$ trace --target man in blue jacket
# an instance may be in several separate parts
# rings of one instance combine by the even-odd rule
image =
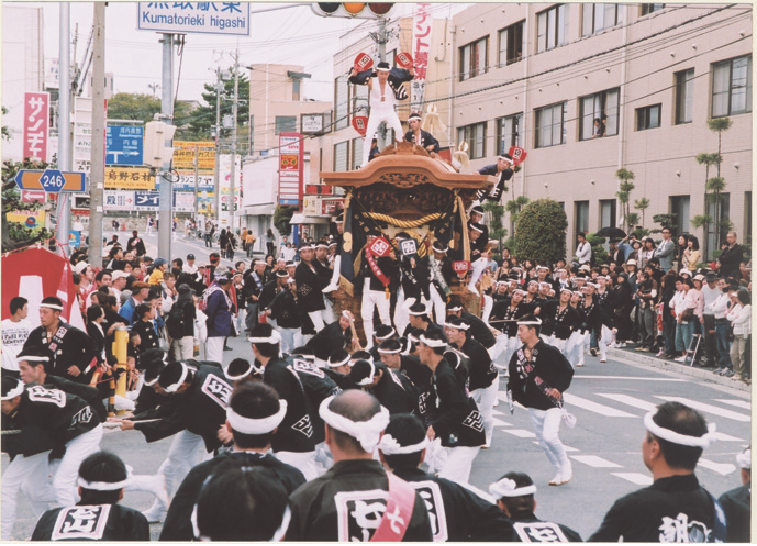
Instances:
[[[207,354],[208,360],[223,364],[223,354],[224,340],[226,336],[231,336],[235,334],[232,315],[233,307],[229,292],[232,282],[230,272],[225,268],[217,268],[214,273],[214,280],[206,293],[206,308],[208,337],[207,346]]]

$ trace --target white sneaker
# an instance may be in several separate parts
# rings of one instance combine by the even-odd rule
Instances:
[[[607,362],[606,359],[607,358],[601,358],[600,361],[600,363],[605,363]]]
[[[576,366],[579,367],[584,367],[585,363],[583,361],[579,361],[581,362],[578,362]]]
[[[148,523],[163,523],[166,517],[167,510],[161,506],[154,506],[143,513]]]
[[[686,358],[686,356],[684,355],[676,358],[675,357],[675,361],[680,362],[684,362]]]
[[[560,472],[558,472],[554,478],[548,482],[549,487],[550,486],[558,486],[562,485],[562,476]]]
[[[324,293],[328,293],[334,291],[338,289],[338,286],[336,285],[330,284],[321,291]]]

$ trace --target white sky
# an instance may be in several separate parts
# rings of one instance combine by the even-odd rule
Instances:
[[[213,72],[218,64],[225,68],[233,63],[231,54],[238,46],[241,66],[260,63],[304,65],[304,72],[311,74],[312,78],[304,81],[304,98],[333,101],[333,55],[339,50],[339,36],[360,24],[361,20],[328,19],[315,15],[307,4],[288,9],[257,14],[253,12],[284,5],[254,2],[252,8],[250,37],[237,37],[217,35],[187,34],[180,74],[178,96],[179,100],[201,100],[202,84],[213,79]],[[114,91],[153,94],[148,85],[162,82],[162,44],[157,43],[160,35],[154,32],[136,30],[137,22],[137,5],[133,2],[110,2],[105,11],[105,73],[114,73]],[[71,61],[81,64],[91,27],[93,10],[92,2],[70,2],[70,26],[72,39],[78,22],[78,41],[75,58],[72,46]],[[58,58],[59,6],[57,2],[40,2],[44,9],[44,58]],[[396,6],[393,17],[411,12],[412,4]],[[179,61],[177,57],[175,72],[175,78],[179,73]],[[463,4],[452,9],[457,11]]]

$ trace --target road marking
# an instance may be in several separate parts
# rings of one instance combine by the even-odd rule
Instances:
[[[493,422],[495,426],[511,426],[511,423],[508,423],[496,418],[493,418],[492,421]]]
[[[607,460],[601,457],[593,455],[571,455],[570,457],[575,460],[582,463],[595,468],[622,468],[622,466]]]
[[[735,465],[726,463],[725,464],[715,463],[714,461],[704,458],[699,457],[698,465],[703,467],[714,471],[719,474],[724,476],[733,473],[736,469]]]
[[[715,399],[714,401],[734,406],[743,409],[750,411],[751,409],[751,402],[742,400],[724,399]]]
[[[611,376],[589,375],[575,375],[573,379],[605,379],[612,380],[616,379],[625,380],[651,381],[660,382],[688,382],[688,379],[670,378],[644,377],[624,376]]]
[[[513,430],[505,430],[503,431],[507,433],[519,437],[527,438],[537,436],[533,432],[525,430],[519,429],[515,429]]]
[[[618,402],[626,404],[645,411],[654,411],[656,407],[655,403],[650,402],[626,395],[621,394],[603,393],[596,393],[596,395],[605,398]]]
[[[570,405],[609,417],[636,418],[638,416],[597,403],[568,393],[564,393],[565,401]]]
[[[653,478],[649,476],[643,474],[635,473],[612,473],[612,475],[631,482],[637,485],[642,486],[649,486],[653,484]]]
[[[724,418],[730,419],[742,422],[751,422],[751,416],[745,414],[739,413],[701,402],[684,398],[677,397],[655,396],[657,398],[668,401],[675,401],[686,405],[691,408],[701,411],[714,414]]]
[[[719,432],[711,433],[711,434],[714,439],[718,441],[733,442],[744,442],[744,439]]]
[[[579,452],[581,451],[577,448],[573,447],[563,444],[565,451],[571,453],[575,452]],[[538,445],[542,445],[537,441],[533,441],[533,444]]]

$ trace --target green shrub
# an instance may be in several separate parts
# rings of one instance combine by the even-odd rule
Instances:
[[[549,199],[542,199],[527,203],[520,213],[516,222],[513,239],[514,246],[513,253],[520,258],[553,263],[559,259],[566,256],[566,230],[568,225],[566,213],[561,205],[556,201]]]

